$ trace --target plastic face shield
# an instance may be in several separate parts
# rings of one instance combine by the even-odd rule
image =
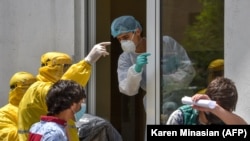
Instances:
[[[55,66],[61,67],[63,71],[64,74],[72,64],[71,60],[70,59],[66,59],[62,57],[56,57],[51,60],[49,60],[45,63],[47,64],[41,64],[44,66],[54,67]]]
[[[58,65],[62,65],[63,69],[64,74],[69,68],[72,64],[60,64]]]
[[[36,81],[35,77],[34,79],[30,79],[16,82],[16,83],[11,85],[10,87],[11,89],[20,88],[27,89],[30,85]]]

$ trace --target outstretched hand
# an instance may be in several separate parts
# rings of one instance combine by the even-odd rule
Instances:
[[[139,55],[136,60],[135,71],[139,73],[140,71],[141,73],[142,68],[145,64],[149,64],[148,63],[147,57],[151,55],[150,53],[144,53],[140,55]]]
[[[109,52],[107,52],[106,47],[112,43],[110,42],[102,42],[100,43],[99,43],[95,45],[94,46],[89,53],[85,59],[87,61],[91,64],[95,63],[101,56],[102,56],[106,57],[104,56],[109,55]]]

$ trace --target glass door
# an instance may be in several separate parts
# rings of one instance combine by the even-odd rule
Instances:
[[[152,53],[150,62],[147,67],[147,89],[148,93],[147,106],[147,124],[166,124],[168,118],[172,112],[182,105],[181,100],[182,96],[191,96],[198,92],[203,94],[207,85],[213,77],[223,75],[224,71],[224,1],[212,0],[191,0],[187,1],[181,0],[167,0],[153,1],[147,0],[147,15],[147,40],[148,52]]]

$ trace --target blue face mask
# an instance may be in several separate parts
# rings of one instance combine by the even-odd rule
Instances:
[[[82,103],[81,106],[80,112],[79,110],[78,112],[74,114],[75,120],[76,122],[80,120],[86,111],[86,103]]]

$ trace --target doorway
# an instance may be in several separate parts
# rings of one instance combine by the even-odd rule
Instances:
[[[143,30],[143,34],[146,35],[146,0],[136,0],[138,1],[130,0],[126,1],[116,0],[111,0],[109,1],[96,1],[96,32],[97,42],[101,42],[105,40],[110,40],[112,43],[108,49],[110,53],[109,59],[100,60],[100,62],[97,62],[96,69],[97,73],[96,74],[97,81],[96,79],[96,115],[100,116],[109,120],[122,136],[124,141],[144,141],[145,134],[144,129],[146,125],[146,115],[143,103],[143,98],[145,94],[141,89],[136,96],[127,96],[119,92],[117,74],[117,66],[118,58],[122,51],[120,44],[117,39],[114,39],[111,35],[110,31],[110,27],[112,20],[120,16],[125,15],[131,15],[138,19],[142,26]],[[105,92],[109,91],[109,93]]]

